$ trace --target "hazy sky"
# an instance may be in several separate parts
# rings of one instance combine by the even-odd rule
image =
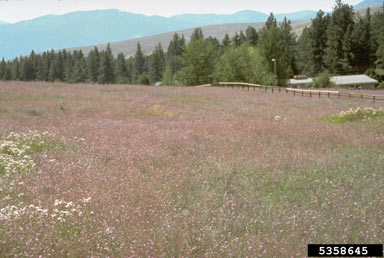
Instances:
[[[30,19],[49,14],[62,14],[79,10],[110,9],[119,9],[119,10],[148,15],[170,16],[178,14],[191,13],[208,13],[225,14],[247,9],[259,11],[266,13],[274,12],[275,13],[285,13],[303,10],[317,10],[321,9],[327,11],[331,10],[334,4],[335,0],[320,0],[316,1],[300,0],[287,0],[283,1],[279,0],[130,0],[35,0],[0,0],[0,20],[8,22],[15,22]],[[353,5],[363,0],[344,0],[344,2]]]

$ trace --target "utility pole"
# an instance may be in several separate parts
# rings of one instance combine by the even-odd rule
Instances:
[[[277,59],[273,58],[272,61],[274,64],[274,73],[277,78],[277,73],[276,60]]]

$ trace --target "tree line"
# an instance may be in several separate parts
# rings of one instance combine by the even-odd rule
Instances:
[[[38,81],[59,81],[73,83],[91,82],[105,84],[117,83],[124,84],[152,84],[160,81],[165,85],[196,85],[221,81],[238,81],[256,83],[267,85],[285,85],[287,79],[296,74],[314,76],[324,73],[340,74],[367,73],[380,80],[384,80],[383,73],[377,72],[384,70],[384,8],[373,16],[367,8],[366,16],[361,17],[355,14],[352,6],[337,0],[332,13],[326,14],[320,10],[312,21],[311,26],[305,29],[298,39],[293,32],[291,22],[285,18],[280,24],[271,13],[263,28],[258,31],[252,27],[248,27],[245,32],[241,31],[232,37],[227,34],[221,42],[216,38],[204,36],[200,27],[194,30],[189,41],[175,33],[165,52],[160,42],[151,54],[145,56],[138,42],[135,56],[127,57],[120,53],[114,58],[109,43],[105,50],[101,51],[96,47],[86,56],[80,51],[48,51],[37,55],[33,50],[29,56],[17,58],[6,62],[3,58],[0,64],[0,79],[5,80]]]

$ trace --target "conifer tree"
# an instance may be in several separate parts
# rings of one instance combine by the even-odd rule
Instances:
[[[343,71],[343,67],[347,67],[348,64],[345,64],[345,55],[343,45],[346,41],[344,39],[349,27],[351,32],[354,21],[354,14],[353,7],[347,4],[345,4],[340,0],[336,0],[336,1],[327,31],[327,48],[325,49],[325,53],[324,60],[327,67],[330,71],[334,73],[338,73]]]
[[[70,82],[73,83],[81,83],[86,81],[87,77],[87,67],[85,59],[81,50],[79,51],[74,51],[73,56],[73,66],[72,73],[70,77]]]
[[[229,33],[226,33],[222,42],[222,45],[225,49],[225,47],[229,47],[231,44],[231,40],[228,34]]]
[[[101,52],[100,55],[100,64],[99,71],[98,82],[102,84],[109,84],[115,82],[114,74],[113,59],[112,51],[110,47],[110,44],[108,43],[106,50]]]
[[[245,33],[246,35],[246,39],[252,46],[256,46],[258,42],[258,34],[255,28],[254,28],[250,26],[247,27],[249,28],[247,28]]]
[[[135,77],[137,81],[141,75],[142,75],[145,70],[145,60],[144,55],[141,49],[140,43],[138,41],[135,57]]]
[[[0,63],[0,79],[3,79],[4,75],[6,71],[6,63],[3,57],[2,60]]]
[[[88,79],[93,82],[97,82],[98,80],[99,71],[100,65],[100,56],[99,51],[97,47],[96,47],[92,50],[91,50],[87,58],[88,75]]]
[[[165,56],[164,52],[160,43],[156,46],[156,47],[154,51],[151,56],[150,63],[150,80],[153,82],[161,81],[162,79],[162,75],[165,69]]]
[[[193,40],[197,40],[204,39],[204,36],[201,28],[196,28],[193,32],[191,36],[191,41]]]
[[[169,67],[169,71],[171,71],[172,75],[172,76],[183,67],[183,66],[180,59],[181,55],[184,53],[185,43],[185,39],[183,34],[181,38],[180,38],[178,34],[176,32],[173,36],[172,40],[171,40],[167,50],[166,61],[166,67]]]
[[[121,84],[128,83],[128,70],[126,61],[123,53],[119,53],[115,64],[115,71],[116,83]]]

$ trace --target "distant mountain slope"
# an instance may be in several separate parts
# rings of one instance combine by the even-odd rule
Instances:
[[[381,6],[383,5],[383,1],[381,0],[365,0],[363,1],[358,4],[354,6],[355,11],[356,10],[364,8],[377,6]]]
[[[113,42],[111,44],[112,51],[115,56],[120,52],[129,56],[135,54],[137,43],[140,42],[143,52],[148,54],[152,52],[157,44],[161,43],[163,48],[166,50],[175,32],[166,33],[123,41]],[[201,26],[205,37],[215,37],[221,41],[227,32],[232,37],[236,32],[245,31],[249,25],[259,30],[264,26],[264,22],[258,22],[256,23],[246,23],[224,24]],[[300,36],[305,27],[309,27],[311,24],[311,20],[309,20],[292,22],[293,32],[298,36]],[[96,46],[94,45],[71,48],[67,49],[71,51],[78,50],[82,50],[85,55]],[[184,35],[187,41],[195,28],[190,29],[175,31],[180,35]],[[381,6],[377,6],[375,7],[371,7],[371,14],[381,11]],[[355,11],[359,15],[364,16],[366,12],[366,8]],[[106,48],[106,44],[98,44],[97,46],[100,51]],[[296,14],[303,17],[306,11],[297,13]],[[310,14],[309,10],[308,14]]]
[[[158,43],[161,43],[163,48],[166,50],[175,32],[176,33],[185,36],[187,43],[190,38],[190,36],[193,32],[195,28],[188,29],[145,37],[110,43],[112,51],[115,57],[120,52],[129,56],[134,55],[136,51],[137,43],[140,42],[141,47],[144,53],[149,53],[153,51]],[[250,26],[251,26],[258,30],[264,26],[264,22],[260,22],[256,23],[246,23],[224,24],[215,25],[203,26],[201,28],[205,37],[214,37],[221,41],[224,37],[227,32],[229,36],[233,36],[237,32],[244,31]],[[304,27],[310,25],[310,21],[303,21],[299,22],[293,22],[293,29],[295,33],[300,34]],[[70,51],[78,50],[82,50],[86,56],[96,46],[85,46],[83,47],[79,47],[67,49]],[[101,44],[97,46],[99,50],[104,50],[108,44]]]
[[[96,44],[152,35],[165,32],[178,30],[195,26],[187,22],[173,22],[168,18],[157,16],[148,16],[123,12],[116,10],[101,10],[99,11],[92,11],[76,12],[64,15],[50,15],[27,21],[11,24],[5,24],[0,27],[0,57],[11,58],[16,56],[29,54],[33,50],[39,52],[50,49],[59,49],[74,46]],[[8,40],[1,40],[3,38]]]
[[[50,15],[41,17],[31,20],[10,24],[1,24],[0,29],[0,58],[10,59],[22,55],[27,55],[33,50],[37,52],[53,49],[60,49],[81,46],[88,46],[139,38],[197,27],[212,25],[240,23],[250,23],[265,22],[269,15],[259,12],[250,10],[246,10],[231,14],[186,14],[173,16],[168,18],[159,16],[148,16],[115,10],[96,10],[94,11],[87,11],[75,12],[63,15]],[[300,12],[281,14],[274,14],[279,22],[285,17],[293,21],[298,21],[309,20],[315,17],[316,11],[300,11]],[[371,5],[382,0],[366,0],[354,7]]]
[[[211,25],[231,23],[242,23],[265,22],[269,15],[254,11],[247,10],[231,14],[204,14],[200,15],[194,14],[187,14],[170,17],[152,16],[148,16],[113,10],[97,10],[95,11],[87,11],[75,12],[63,15],[50,15],[37,18],[32,20],[24,21],[12,24],[2,24],[0,27],[0,58],[4,57],[7,59],[22,55],[27,55],[33,50],[36,52],[41,52],[46,50],[99,44],[124,40],[181,30],[196,27]],[[295,20],[307,19],[315,15],[315,12],[307,11],[290,14],[284,14],[288,19]],[[282,19],[283,15],[277,15],[278,20]]]

